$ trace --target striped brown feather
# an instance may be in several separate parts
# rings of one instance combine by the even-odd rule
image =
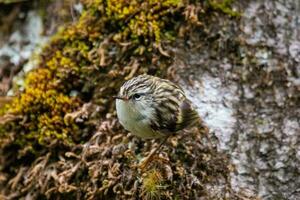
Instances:
[[[192,126],[199,122],[200,119],[198,114],[197,111],[193,107],[191,103],[188,99],[186,99],[181,103],[180,108],[180,114],[177,116],[182,116],[178,118],[176,124],[176,129],[177,131],[183,129],[187,127]]]

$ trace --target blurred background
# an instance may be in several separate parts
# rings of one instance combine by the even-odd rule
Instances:
[[[50,36],[54,34],[61,25],[71,23],[77,20],[79,12],[83,8],[79,1],[71,0],[62,1],[50,0],[52,1],[44,0],[1,0],[0,3],[0,81],[0,96],[6,95],[9,90],[12,86],[12,80],[17,73],[24,71],[29,71],[33,66],[24,67],[30,58],[35,53],[37,54],[42,46],[48,41]]]

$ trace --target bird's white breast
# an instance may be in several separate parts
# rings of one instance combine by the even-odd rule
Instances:
[[[117,99],[116,101],[116,105],[117,115],[120,122],[122,126],[133,134],[142,138],[149,139],[162,137],[164,135],[162,135],[158,132],[153,130],[150,126],[149,116],[151,116],[151,111],[146,109],[134,107],[130,104],[131,102],[121,100]]]

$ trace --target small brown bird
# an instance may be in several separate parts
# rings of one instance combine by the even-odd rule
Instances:
[[[123,84],[116,99],[116,107],[118,119],[125,129],[129,131],[133,134],[142,138],[147,139],[164,138],[163,142],[153,151],[149,155],[142,163],[142,167],[145,167],[153,155],[167,139],[170,135],[174,134],[183,129],[195,125],[200,119],[198,114],[190,100],[187,99],[183,91],[180,87],[168,80],[148,75],[140,75],[129,80]]]

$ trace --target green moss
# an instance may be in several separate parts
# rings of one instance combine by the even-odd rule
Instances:
[[[226,14],[233,17],[237,17],[241,15],[242,14],[238,12],[233,10],[231,7],[232,3],[236,0],[208,0],[208,2],[213,9],[221,11]]]
[[[142,181],[142,195],[143,195],[145,199],[155,200],[156,199],[161,199],[162,193],[161,189],[162,190],[164,188],[162,184],[164,179],[162,175],[158,169],[153,169],[146,174]]]

